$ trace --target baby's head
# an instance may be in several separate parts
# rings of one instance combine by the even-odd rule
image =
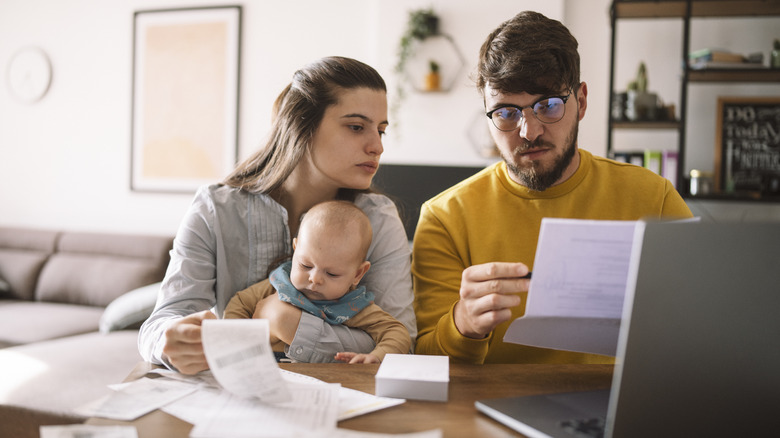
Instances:
[[[365,258],[372,239],[372,229],[369,219],[361,209],[346,201],[328,201],[313,206],[302,218],[297,237],[293,239],[293,253],[290,279],[294,287],[311,300],[337,300],[356,287],[371,265]]]

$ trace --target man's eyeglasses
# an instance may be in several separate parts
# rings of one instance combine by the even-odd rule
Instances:
[[[565,105],[572,93],[562,96],[558,96],[544,97],[538,100],[531,105],[522,107],[514,105],[505,105],[487,112],[486,116],[491,119],[495,127],[501,131],[513,131],[519,127],[524,117],[523,110],[527,108],[531,108],[536,119],[544,123],[554,123],[560,121],[563,117],[565,113]]]

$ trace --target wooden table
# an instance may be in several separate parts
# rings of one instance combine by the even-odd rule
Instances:
[[[521,435],[478,412],[473,403],[479,399],[608,388],[611,383],[613,365],[523,365],[507,364],[473,365],[451,364],[447,403],[409,400],[400,405],[339,422],[338,427],[355,430],[388,433],[404,433],[425,431],[439,428],[443,430],[444,437],[517,437]],[[279,364],[282,369],[311,376],[329,383],[340,383],[346,387],[374,394],[374,378],[379,365],[319,364]],[[139,438],[175,437],[188,437],[192,425],[161,411],[155,411],[130,423],[93,417],[86,424],[131,424],[136,426]],[[128,380],[142,377],[152,366],[142,362],[131,373]]]

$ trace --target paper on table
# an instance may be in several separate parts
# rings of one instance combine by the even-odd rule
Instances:
[[[344,387],[338,387],[338,406],[337,421],[341,421],[404,403],[405,399],[382,397]],[[162,410],[187,422],[194,425],[211,415],[221,390],[217,388],[202,387],[198,391],[163,407]],[[282,376],[288,383],[295,384],[328,385],[328,383],[313,377],[280,369]],[[182,378],[178,373],[160,369],[153,371],[165,376],[176,379]]]
[[[353,389],[341,387],[339,391],[339,404],[338,421],[344,420],[387,408],[405,403],[407,400],[400,398],[394,398],[377,396]]]
[[[270,346],[268,321],[264,319],[225,319],[221,320],[203,320],[201,335],[207,361],[211,371],[221,386],[232,393],[244,397],[256,397],[268,403],[291,401],[291,395],[281,374]]]
[[[220,404],[223,396],[230,394],[220,388],[201,387],[199,390],[162,407],[159,409],[190,424],[195,425],[199,422],[209,419],[214,413],[214,407]]]
[[[167,379],[184,382],[192,384],[215,388],[221,388],[219,384],[214,377],[210,370],[202,371],[194,375],[188,375],[180,373],[176,371],[165,368],[155,368],[148,371],[146,375],[158,375]]]
[[[224,391],[220,393],[219,399],[211,403],[211,411],[206,418],[198,420],[190,433],[190,438],[219,438],[228,436],[234,438],[285,437],[308,436],[315,431],[330,431],[336,429],[339,391],[340,384],[326,384],[290,383],[289,388],[292,400],[283,403],[267,404],[259,399],[239,397]]]
[[[75,412],[81,415],[108,418],[126,421],[131,421],[154,410],[183,397],[197,390],[198,386],[176,381],[160,381],[144,377],[133,381],[109,386],[112,390],[110,394],[76,409]]]
[[[443,431],[440,429],[434,429],[427,431],[396,434],[367,432],[344,429],[337,429],[326,434],[317,434],[307,435],[307,438],[391,438],[443,438]]]
[[[40,438],[138,438],[136,427],[132,426],[87,425],[83,424],[74,424],[70,425],[40,426],[39,431]]]
[[[338,397],[338,415],[337,420],[341,421],[404,403],[407,400],[400,398],[381,397],[349,388],[340,387]],[[309,376],[285,370],[281,370],[283,376],[288,382],[314,384],[327,384],[326,382]]]
[[[543,218],[533,268],[533,277],[529,289],[525,315],[513,321],[505,334],[504,341],[547,348],[615,356],[630,256],[636,221],[611,221]]]

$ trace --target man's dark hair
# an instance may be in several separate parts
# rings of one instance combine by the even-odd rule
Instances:
[[[480,50],[476,81],[477,88],[482,96],[486,85],[504,94],[515,94],[524,92],[533,95],[554,95],[560,93],[564,88],[576,90],[580,82],[580,60],[577,41],[562,23],[532,11],[524,11],[503,23],[489,35]]]

